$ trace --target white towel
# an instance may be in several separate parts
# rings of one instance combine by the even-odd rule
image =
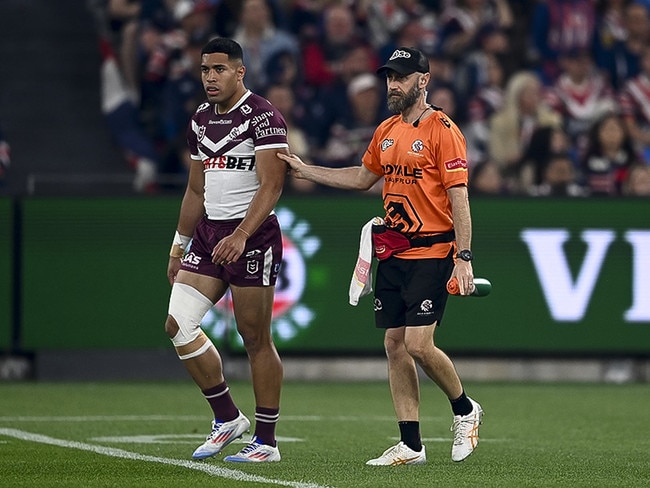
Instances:
[[[351,279],[349,291],[349,303],[354,306],[358,305],[359,298],[369,294],[373,291],[372,286],[372,259],[373,255],[372,234],[372,224],[379,225],[384,223],[382,218],[375,217],[363,226],[361,233],[358,258]]]

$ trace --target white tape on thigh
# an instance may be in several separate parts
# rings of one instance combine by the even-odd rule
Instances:
[[[195,289],[188,285],[180,283],[174,283],[170,298],[168,314],[174,318],[179,328],[178,332],[171,340],[176,347],[187,345],[196,339],[202,332],[200,326],[201,321],[213,304],[210,300]]]

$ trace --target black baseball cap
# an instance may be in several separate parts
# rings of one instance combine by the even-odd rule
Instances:
[[[393,70],[401,75],[409,75],[416,72],[425,73],[429,73],[429,62],[426,56],[420,51],[414,48],[402,47],[398,47],[392,54],[387,62],[377,70],[377,74],[383,74],[388,70]]]

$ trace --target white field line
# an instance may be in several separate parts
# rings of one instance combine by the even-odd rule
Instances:
[[[138,422],[147,421],[205,421],[207,416],[172,415],[97,415],[95,416],[0,416],[0,422],[71,422],[134,421]],[[281,415],[280,420],[285,421],[308,422],[335,421],[348,422],[346,421],[359,422],[395,421],[395,416],[309,416]],[[427,416],[419,418],[421,422],[430,421],[446,420],[449,417],[435,416]]]
[[[207,463],[145,455],[124,450],[60,439],[15,429],[0,428],[0,435],[16,438],[22,440],[92,452],[102,455],[124,459],[159,463],[201,471],[212,476],[246,482],[265,483],[298,488],[329,488],[325,486],[313,483],[284,481],[245,473],[240,471],[224,468]]]

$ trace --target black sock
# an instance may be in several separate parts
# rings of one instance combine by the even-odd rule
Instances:
[[[403,442],[411,449],[419,453],[422,449],[419,427],[419,421],[399,421],[398,424],[400,430],[401,440]]]
[[[466,395],[464,390],[461,395],[455,400],[450,400],[452,410],[455,416],[459,415],[462,416],[468,415],[473,410],[473,406]]]

